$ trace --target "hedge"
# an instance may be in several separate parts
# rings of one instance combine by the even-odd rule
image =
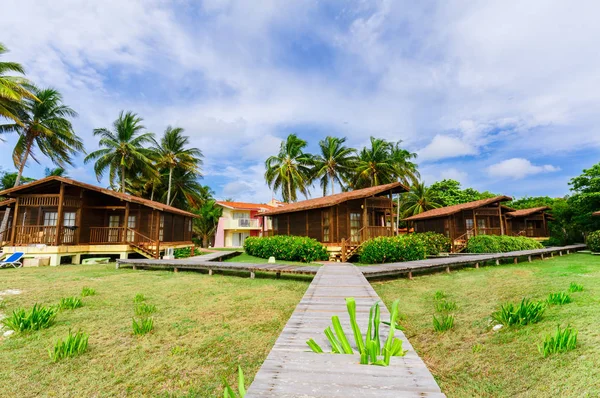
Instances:
[[[600,230],[598,230],[590,233],[587,238],[587,245],[589,249],[593,252],[600,252]]]
[[[427,255],[438,255],[443,252],[451,252],[451,240],[447,237],[445,235],[433,232],[426,232],[424,233],[416,233],[410,236],[414,237],[413,238],[421,240],[425,245],[427,250]]]
[[[244,249],[247,254],[262,258],[274,257],[279,260],[288,261],[292,261],[309,262],[323,260],[328,260],[329,256],[326,248],[316,240],[306,237],[278,235],[270,237],[247,237],[244,243]]]
[[[479,235],[470,238],[467,243],[467,252],[472,253],[500,253],[525,250],[531,250],[544,248],[542,244],[536,240],[530,238],[519,236],[507,236],[485,235]]]
[[[423,238],[413,235],[402,235],[394,237],[378,237],[365,242],[361,247],[359,257],[360,262],[366,264],[420,260],[426,258],[428,250]]]
[[[174,257],[177,259],[184,258],[188,258],[192,256],[191,251],[192,247],[187,247],[183,248],[178,248],[174,250]],[[201,250],[199,248],[195,248],[194,251],[194,255],[197,256],[202,254]]]

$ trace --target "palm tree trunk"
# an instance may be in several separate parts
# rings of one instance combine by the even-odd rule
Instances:
[[[335,180],[332,176],[331,185],[331,193],[332,195],[334,194],[334,190]]]
[[[121,189],[122,193],[125,193],[125,166],[123,165],[121,165]]]
[[[291,203],[292,199],[291,190],[291,182],[289,178],[288,179],[287,183],[288,189],[288,203]]]
[[[397,197],[397,214],[396,229],[396,233],[397,235],[399,230],[400,214],[400,194],[398,194]],[[407,228],[407,233],[409,232],[408,229],[408,225]]]
[[[170,205],[171,189],[172,183],[172,179],[173,167],[170,167],[169,170],[169,179],[168,186],[167,199],[166,203]]]

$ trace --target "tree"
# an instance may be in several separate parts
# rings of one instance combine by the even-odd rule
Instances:
[[[160,169],[168,169],[168,178],[166,198],[165,203],[171,204],[171,196],[173,173],[176,168],[184,175],[188,172],[200,176],[200,167],[202,164],[202,152],[196,148],[188,148],[189,141],[189,137],[183,135],[183,128],[175,128],[168,126],[164,133],[160,143],[154,141],[154,146],[150,149],[154,152],[153,157],[156,161],[156,166]]]
[[[46,177],[55,176],[64,177],[68,178],[68,176],[65,169],[61,167],[53,168],[53,169],[46,167],[44,173]]]
[[[1,177],[0,178],[0,190],[5,190],[14,187],[17,177],[18,173],[17,172],[14,172],[10,173],[3,173]],[[35,181],[35,179],[23,176],[22,175],[21,182],[22,183],[26,183],[30,182]]]
[[[206,198],[205,187],[200,184],[198,174],[191,171],[187,171],[180,169],[175,169],[172,175],[172,193],[170,202],[167,202],[167,193],[165,192],[158,198],[162,202],[172,206],[183,209],[187,209],[200,205]],[[165,180],[169,177],[167,173],[162,176]]]
[[[36,100],[36,96],[29,90],[30,84],[26,79],[21,76],[13,76],[5,74],[7,73],[16,73],[24,76],[24,69],[20,64],[13,62],[0,62],[0,116],[11,120],[18,125],[22,125],[22,122],[18,114],[21,110],[24,99]],[[8,52],[7,48],[0,42],[0,56]]]
[[[405,185],[408,186],[419,184],[420,175],[417,169],[417,164],[411,161],[417,158],[417,154],[409,152],[409,151],[401,147],[401,141],[397,141],[391,148],[391,156],[394,164],[395,172],[397,179]]]
[[[308,186],[311,180],[313,159],[311,155],[303,152],[304,148],[307,146],[307,142],[299,138],[295,134],[291,134],[281,144],[278,155],[270,156],[265,163],[265,179],[269,186],[276,191],[281,189],[283,201],[288,203],[297,201],[297,192],[300,191],[304,196],[308,196]]]
[[[488,192],[489,191],[480,192],[472,188],[461,189],[461,185],[458,181],[450,179],[445,179],[431,185],[429,188],[437,199],[436,201],[443,206],[449,206],[494,197],[499,195]]]
[[[152,176],[157,173],[151,159],[151,152],[143,145],[154,143],[154,137],[153,133],[142,133],[145,128],[142,124],[143,119],[139,117],[135,113],[121,111],[118,118],[113,122],[113,131],[105,128],[94,129],[94,136],[100,136],[99,145],[100,149],[89,154],[85,159],[85,163],[95,160],[94,168],[98,181],[101,180],[106,170],[109,169],[109,180],[111,188],[115,190],[117,177],[119,181],[119,191],[126,192],[126,181],[128,174],[134,175],[138,172],[145,176]]]
[[[423,183],[416,183],[411,188],[409,192],[403,194],[401,209],[404,217],[408,217],[422,213],[429,210],[442,207],[437,201],[433,191],[425,186]]]
[[[335,191],[335,182],[343,187],[356,164],[356,150],[345,146],[346,138],[340,138],[328,136],[319,143],[321,153],[313,157],[314,178],[320,180],[320,184],[323,190],[324,197],[329,184],[331,187],[331,194],[333,195]]]
[[[201,217],[194,219],[193,230],[202,240],[202,247],[207,248],[209,241],[215,233],[217,228],[219,219],[222,214],[222,207],[217,205],[215,199],[210,199],[197,208],[192,211]]]

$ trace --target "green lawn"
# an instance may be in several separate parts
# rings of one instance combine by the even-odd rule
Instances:
[[[268,263],[268,259],[258,257],[249,255],[245,253],[239,255],[225,260],[227,262],[236,262],[249,263],[264,264]],[[316,263],[307,263],[290,261],[276,260],[276,263],[281,264],[286,264],[304,266],[308,265],[315,266],[319,266],[322,264]]]
[[[67,266],[0,270],[0,292],[10,289],[20,289],[21,295],[5,295],[0,303],[0,312],[6,314],[21,306],[29,308],[35,303],[54,305],[63,297],[79,295],[84,286],[95,288],[97,295],[83,298],[84,307],[59,313],[56,324],[45,330],[0,338],[0,396],[188,396],[211,397],[222,395],[222,378],[226,376],[231,384],[235,383],[238,363],[244,370],[249,384],[308,286],[310,279],[247,278],[186,272],[115,270],[113,265]],[[67,336],[69,329],[89,332],[89,351],[81,356],[54,364],[49,360],[48,351],[58,339]],[[141,338],[132,335],[133,297],[138,293],[145,294],[147,304],[155,304],[159,310],[154,314],[155,331]]]
[[[516,396],[545,397],[567,396],[572,397],[600,397],[600,258],[585,254],[573,254],[542,261],[513,265],[491,266],[478,269],[465,269],[447,274],[435,274],[416,277],[413,281],[401,279],[372,283],[375,289],[389,307],[395,298],[401,298],[401,311],[407,316],[403,322],[407,336],[436,378],[443,392],[450,397],[512,397]],[[567,291],[572,281],[584,285],[584,292],[570,293],[573,300],[570,304],[548,307],[541,323],[497,332],[490,331],[490,314],[505,302],[518,302],[524,297],[544,301],[551,292]],[[547,334],[552,334],[559,323],[563,327],[570,324],[579,331],[579,345],[576,350],[544,358],[539,354],[537,346]],[[445,333],[433,332],[432,317],[435,313],[433,296],[438,289],[457,304],[455,328]]]

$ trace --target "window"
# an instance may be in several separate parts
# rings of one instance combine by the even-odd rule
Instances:
[[[76,212],[65,212],[63,216],[63,235],[62,242],[66,244],[74,243],[74,237],[76,218]]]
[[[57,212],[48,212],[44,213],[44,226],[57,226],[58,214]]]
[[[111,215],[110,214],[109,219],[108,242],[115,243],[115,242],[119,242],[120,232],[120,216],[118,215]]]
[[[322,215],[323,237],[322,240],[324,242],[330,242],[330,214],[329,210],[323,210]]]
[[[136,215],[129,215],[128,217],[127,226],[128,230],[127,231],[127,241],[129,242],[133,242],[135,238],[135,231],[137,223],[137,219]]]
[[[477,224],[478,232],[481,234],[486,234],[486,219],[480,218],[478,219],[477,220]]]
[[[159,233],[159,241],[161,241],[161,243],[164,239],[164,230],[165,220],[164,215],[162,215],[160,216]]]
[[[474,223],[473,219],[467,218],[469,219],[465,219],[465,224],[466,228],[467,238],[469,238],[473,236],[474,232],[473,233]]]
[[[350,238],[351,242],[360,242],[360,232],[362,225],[361,218],[361,213],[350,213]]]

